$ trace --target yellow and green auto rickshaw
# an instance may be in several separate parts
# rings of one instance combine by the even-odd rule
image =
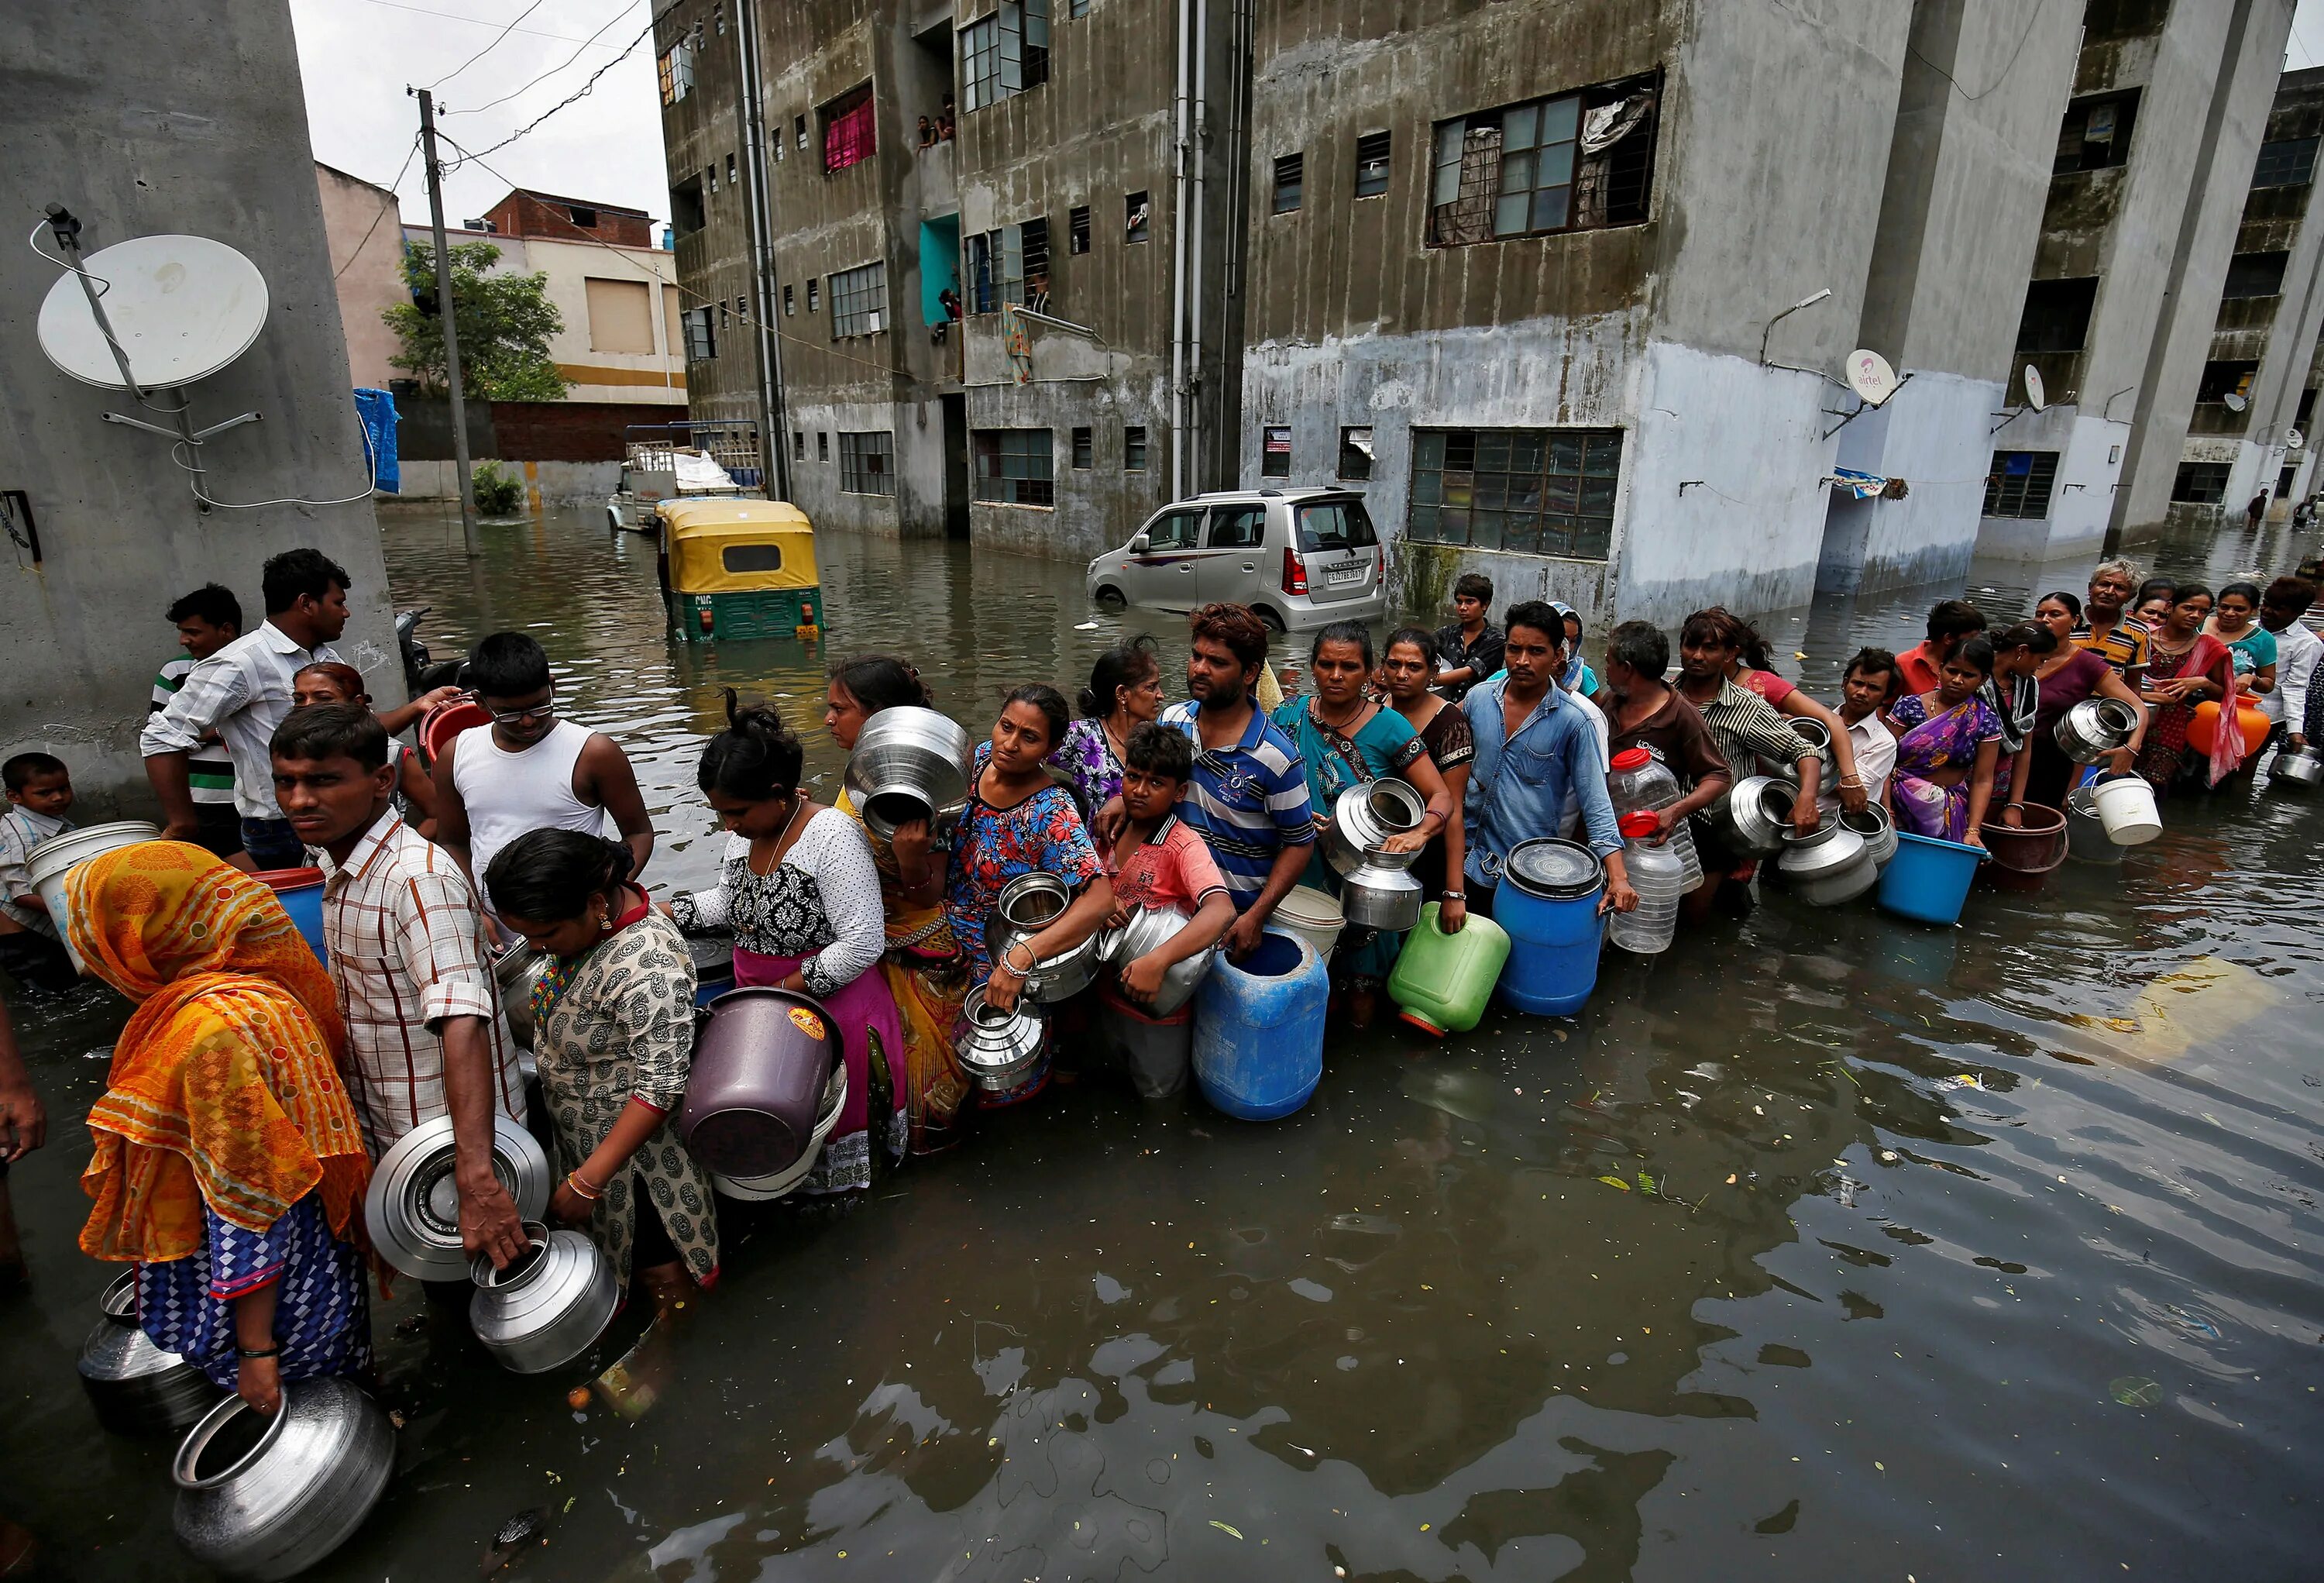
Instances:
[[[661,525],[659,569],[669,622],[687,641],[785,637],[810,641],[819,638],[821,598],[812,527],[806,514],[788,502],[685,497],[663,502],[656,508]]]

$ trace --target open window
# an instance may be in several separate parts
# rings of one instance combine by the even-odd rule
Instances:
[[[1048,232],[1046,218],[1037,218],[965,238],[966,310],[972,315],[996,312],[1003,302],[1021,306],[1038,312],[1048,310],[1050,277]]]
[[[2075,352],[2084,348],[2098,282],[2097,276],[2076,279],[2033,281],[2029,282],[2015,348],[2022,354]]]
[[[2140,101],[2140,91],[2134,89],[2123,92],[2088,96],[2070,101],[2062,120],[2053,163],[2053,173],[2061,174],[2124,165],[2129,157],[2133,127]]]
[[[1643,223],[1647,218],[1657,121],[1658,78],[1652,73],[1441,122],[1434,127],[1426,241],[1434,246],[1462,245],[1537,235]]]
[[[2281,296],[2289,260],[2288,251],[2236,254],[2230,260],[2222,295],[2224,299],[2263,298]]]
[[[961,112],[971,113],[1048,81],[1050,0],[1002,0],[997,10],[959,30]]]

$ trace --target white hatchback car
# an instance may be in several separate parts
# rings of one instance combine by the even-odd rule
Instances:
[[[1126,545],[1089,562],[1085,588],[1095,604],[1185,611],[1213,602],[1246,603],[1278,630],[1301,631],[1344,619],[1373,621],[1387,613],[1386,558],[1361,497],[1344,489],[1312,488],[1219,491],[1176,502],[1157,512]]]

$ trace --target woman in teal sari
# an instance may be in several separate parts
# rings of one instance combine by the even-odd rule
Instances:
[[[1453,809],[1452,795],[1417,735],[1401,715],[1366,696],[1375,661],[1369,630],[1358,622],[1336,622],[1319,630],[1311,650],[1312,697],[1287,700],[1275,711],[1274,721],[1297,744],[1304,761],[1314,816],[1319,833],[1329,827],[1335,801],[1343,790],[1386,776],[1405,780],[1427,800],[1427,812],[1418,827],[1383,843],[1390,852],[1417,851],[1445,828]],[[1333,977],[1345,992],[1349,1022],[1359,1028],[1369,1023],[1374,995],[1401,949],[1402,935],[1352,930],[1343,935],[1333,960]],[[1302,883],[1337,897],[1341,880],[1325,861],[1319,840]]]

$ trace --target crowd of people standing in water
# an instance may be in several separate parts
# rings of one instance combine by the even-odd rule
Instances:
[[[1690,615],[1672,645],[1651,624],[1620,623],[1585,662],[1582,618],[1564,605],[1524,600],[1492,616],[1489,582],[1464,576],[1444,628],[1326,625],[1308,648],[1309,692],[1286,699],[1267,662],[1271,633],[1250,608],[1217,603],[1194,612],[1181,702],[1148,637],[1100,654],[1076,706],[1040,682],[1011,690],[976,749],[965,812],[942,837],[924,821],[876,829],[845,795],[819,803],[805,781],[803,744],[773,706],[726,695],[725,725],[702,749],[696,784],[727,832],[714,886],[654,902],[643,884],[656,835],[619,745],[563,717],[547,655],[523,633],[490,634],[473,647],[466,685],[381,713],[331,645],[346,625],[347,574],[311,550],[267,563],[264,621],[247,634],[231,592],[202,588],[171,610],[192,663],[164,670],[143,739],[166,838],[112,850],[71,872],[67,919],[51,918],[23,872],[29,847],[72,827],[66,766],[39,753],[8,758],[0,838],[0,961],[20,983],[63,971],[60,922],[87,970],[136,1003],[95,1109],[85,1251],[134,1265],[146,1331],[266,1412],[287,1379],[369,1366],[363,1198],[373,1162],[416,1126],[450,1117],[462,1240],[498,1266],[524,1251],[528,1234],[488,1153],[495,1115],[522,1120],[526,1093],[494,972],[496,950],[521,939],[548,958],[528,1005],[556,1181],[549,1216],[588,1233],[618,1274],[666,1314],[719,1278],[717,1195],[674,1127],[696,1034],[693,935],[731,935],[735,982],[812,995],[843,1033],[846,1106],[803,1192],[848,1194],[969,1133],[980,1107],[954,1045],[969,997],[1010,1008],[1036,965],[1140,907],[1174,907],[1192,921],[1103,992],[1134,1012],[1172,965],[1214,945],[1244,957],[1295,886],[1340,887],[1317,843],[1341,791],[1385,775],[1408,782],[1425,812],[1389,844],[1408,854],[1446,933],[1489,915],[1511,850],[1541,835],[1568,835],[1603,860],[1603,910],[1636,907],[1608,781],[1615,754],[1642,748],[1679,782],[1646,841],[1691,830],[1703,875],[1685,915],[1748,912],[1754,868],[1698,817],[1761,764],[1793,769],[1794,829],[1879,803],[1903,829],[1966,843],[2063,801],[2080,769],[2052,741],[2053,722],[2085,698],[2119,699],[2137,726],[2107,766],[2166,789],[2217,787],[2255,758],[2231,730],[2199,754],[2189,733],[2198,706],[2254,698],[2292,749],[2324,727],[2310,583],[2144,584],[2119,560],[2003,626],[1959,599],[1936,606],[1915,648],[1856,653],[1829,703],[1777,677],[1753,626],[1717,606]],[[938,705],[907,659],[868,653],[831,667],[822,724],[844,752],[884,709]],[[1333,962],[1335,1014],[1362,1026],[1401,937],[1351,930]],[[1038,931],[996,952],[986,922],[1003,886],[1033,872],[1056,876],[1071,898]],[[42,1142],[44,1119],[0,1019],[0,1163]],[[312,864],[323,873],[325,966],[254,871]],[[485,713],[424,766],[392,734],[457,699]],[[1137,1072],[1141,1094],[1167,1097],[1184,1074]],[[1829,758],[1792,721],[1821,723]]]

